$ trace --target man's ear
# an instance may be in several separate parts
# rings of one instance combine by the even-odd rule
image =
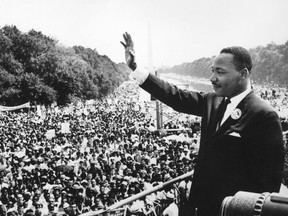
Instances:
[[[250,75],[250,73],[248,69],[246,68],[245,68],[240,71],[242,79],[245,79],[249,77]]]

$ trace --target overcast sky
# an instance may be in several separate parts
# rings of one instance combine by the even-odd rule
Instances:
[[[272,41],[279,45],[288,41],[288,0],[0,0],[0,27],[7,25],[16,25],[18,29],[24,32],[34,29],[54,38],[64,45],[69,46],[79,45],[95,49],[102,55],[106,55],[115,63],[124,62],[124,52],[121,44],[122,34],[126,31],[131,34],[135,44],[138,62],[144,66],[148,65],[149,29],[150,30],[153,66],[171,66],[185,62],[190,62],[202,57],[210,57],[217,54],[224,46],[239,45],[249,49],[261,45],[266,45]]]

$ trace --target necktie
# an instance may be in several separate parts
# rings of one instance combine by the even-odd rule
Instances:
[[[221,123],[222,120],[228,104],[231,103],[230,99],[226,98],[228,99],[223,100],[219,107],[219,113],[217,119],[217,129],[220,127]]]

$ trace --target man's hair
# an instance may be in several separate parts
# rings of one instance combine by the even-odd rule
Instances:
[[[237,46],[231,46],[233,47],[228,47],[221,50],[220,53],[229,53],[233,55],[233,61],[236,68],[239,71],[245,68],[247,68],[249,72],[251,72],[252,66],[252,59],[250,53],[245,48]]]

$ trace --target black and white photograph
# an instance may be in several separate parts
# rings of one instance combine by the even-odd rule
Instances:
[[[62,0],[0,0],[0,216],[223,216],[288,216],[288,1],[284,0]]]

